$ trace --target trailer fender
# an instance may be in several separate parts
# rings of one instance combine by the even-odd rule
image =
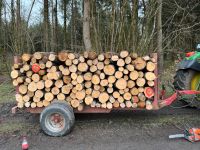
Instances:
[[[177,67],[177,70],[184,69],[182,70],[188,69],[192,69],[196,71],[200,71],[200,62],[196,60],[184,60],[180,62]]]

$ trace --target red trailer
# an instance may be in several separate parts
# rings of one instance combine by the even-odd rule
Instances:
[[[36,107],[37,108],[27,108],[23,111],[26,111],[32,113],[36,113],[40,114],[40,123],[41,127],[46,134],[52,136],[61,136],[65,135],[70,132],[74,124],[75,120],[74,113],[109,113],[114,110],[129,110],[134,111],[138,110],[142,110],[144,109],[136,108],[114,108],[110,109],[100,108],[84,107],[83,111],[79,111],[76,109],[72,109],[67,103],[63,101],[58,101],[56,100],[49,105],[50,106],[40,108]],[[165,98],[164,92],[161,92],[163,91],[159,89],[159,84],[158,71],[157,66],[154,72],[156,76],[154,91],[153,110],[157,110],[169,105],[175,101],[179,96],[184,95],[189,95],[200,94],[200,92],[198,91],[188,90],[180,91],[176,91],[169,97]],[[19,58],[16,55],[14,58],[14,63],[18,63]],[[18,109],[16,105],[15,107],[12,108],[12,113],[16,113],[17,109]],[[157,60],[157,53],[153,54],[155,59]],[[18,88],[16,88],[16,93],[18,93]]]

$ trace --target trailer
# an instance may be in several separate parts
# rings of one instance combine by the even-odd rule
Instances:
[[[74,126],[75,118],[74,114],[81,113],[89,114],[92,113],[109,113],[113,111],[114,110],[125,110],[134,111],[132,112],[139,110],[145,110],[141,108],[114,108],[110,109],[93,107],[87,106],[81,111],[74,109],[68,105],[65,101],[61,101],[55,100],[49,105],[50,106],[38,108],[40,107],[33,108],[29,107],[30,108],[25,108],[24,111],[35,114],[40,114],[40,123],[41,127],[45,134],[49,135],[50,136],[62,136],[67,134],[71,131],[73,126]],[[199,91],[191,90],[176,90],[171,96],[166,98],[163,91],[158,87],[160,87],[159,83],[158,70],[156,65],[156,70],[155,68],[154,72],[157,78],[154,81],[154,94],[153,103],[152,101],[153,109],[151,110],[158,110],[162,108],[170,105],[176,100],[183,95],[191,95],[200,94],[200,92]],[[12,113],[16,113],[19,108],[16,106],[12,108]],[[16,56],[14,58],[14,63],[18,64],[19,58],[20,57]],[[156,52],[153,56],[157,62],[157,55]],[[16,93],[18,93],[18,85],[16,88]]]

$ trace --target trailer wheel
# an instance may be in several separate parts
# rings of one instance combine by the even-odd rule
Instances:
[[[45,134],[49,135],[50,136],[62,136],[68,134],[71,130],[74,125],[75,119],[74,114],[69,108],[70,106],[64,103],[57,103],[55,102],[45,108],[40,115],[40,125]]]
[[[188,70],[178,70],[175,75],[173,84],[175,89],[180,90],[200,90],[200,87],[198,85],[200,81],[200,72],[195,71],[191,69],[186,69]],[[189,106],[193,107],[200,108],[200,98],[190,97],[192,98],[184,98],[183,101],[186,102]]]

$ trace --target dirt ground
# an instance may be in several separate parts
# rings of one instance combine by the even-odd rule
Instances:
[[[62,137],[49,137],[42,132],[39,125],[39,116],[22,112],[19,112],[13,116],[10,112],[11,107],[15,104],[11,103],[5,103],[0,105],[0,150],[17,150],[21,148],[22,136],[27,136],[30,147],[30,150],[53,150],[57,149],[62,150],[70,149],[85,150],[122,150],[126,149],[135,150],[173,150],[177,149],[186,150],[199,150],[200,146],[200,143],[191,143],[183,139],[169,140],[168,137],[171,134],[182,133],[182,130],[189,127],[196,127],[200,126],[200,110],[189,108],[175,109],[170,107],[157,111],[137,111],[133,112],[127,111],[113,112],[110,114],[80,114],[76,115],[76,121],[74,129],[69,135]]]

